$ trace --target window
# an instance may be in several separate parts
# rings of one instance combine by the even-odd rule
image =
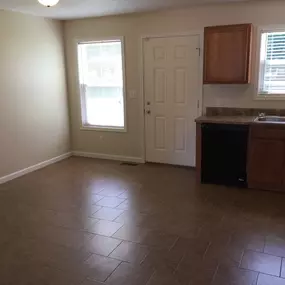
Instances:
[[[285,96],[285,28],[284,31],[280,30],[262,31],[261,34],[260,50],[259,73],[259,78],[258,91],[259,97],[275,97]]]
[[[124,66],[123,43],[121,39],[108,40],[89,42],[82,42],[78,43],[78,52],[79,74],[81,97],[81,102],[82,122],[83,128],[105,129],[120,130],[125,131],[125,112],[124,79]]]

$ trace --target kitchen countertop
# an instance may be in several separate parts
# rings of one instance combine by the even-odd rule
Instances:
[[[204,115],[206,116],[201,116],[196,119],[195,122],[198,123],[207,123],[226,124],[240,124],[247,125],[253,123],[256,118],[256,116],[208,116]]]

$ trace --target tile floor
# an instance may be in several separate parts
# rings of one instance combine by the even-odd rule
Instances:
[[[157,165],[126,166],[119,163],[81,158],[71,158],[0,186],[0,284],[8,285],[162,285],[285,285],[285,194],[277,193],[195,184],[195,170],[176,167]]]

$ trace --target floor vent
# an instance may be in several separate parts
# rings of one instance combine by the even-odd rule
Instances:
[[[138,166],[138,164],[137,163],[127,162],[123,162],[119,165],[130,166]]]

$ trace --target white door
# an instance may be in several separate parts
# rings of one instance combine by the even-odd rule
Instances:
[[[200,88],[200,80],[199,35],[188,36],[149,38],[144,40],[144,85],[145,107],[145,127],[146,149],[146,161],[191,166],[195,166],[195,123],[194,121],[198,114],[198,104]]]

